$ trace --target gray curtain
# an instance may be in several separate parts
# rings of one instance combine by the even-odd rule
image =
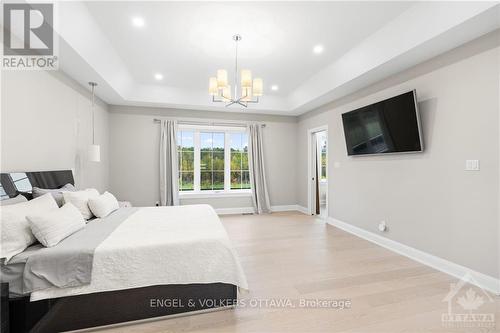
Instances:
[[[178,191],[178,163],[176,138],[177,122],[174,120],[161,120],[160,153],[160,206],[173,206],[179,204]]]
[[[250,175],[250,182],[252,190],[252,199],[255,210],[257,214],[266,213],[270,213],[270,203],[267,188],[265,173],[265,167],[263,149],[263,136],[261,124],[250,124],[248,127],[248,134],[249,138],[248,147],[249,169]]]

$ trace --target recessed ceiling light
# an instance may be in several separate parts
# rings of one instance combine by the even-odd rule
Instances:
[[[132,20],[132,24],[137,27],[141,27],[144,26],[145,22],[143,18],[141,17],[133,17]]]
[[[278,91],[279,90],[279,86],[277,85],[272,85],[271,88],[272,91]]]
[[[154,78],[157,80],[161,80],[163,79],[163,75],[160,73],[156,73],[155,75],[154,73]]]
[[[319,44],[315,46],[314,45],[313,51],[315,54],[319,54],[322,53],[324,49],[323,45]]]

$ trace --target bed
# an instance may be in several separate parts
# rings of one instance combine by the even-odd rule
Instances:
[[[73,330],[202,310],[230,307],[236,303],[238,289],[244,290],[248,288],[244,273],[223,227],[213,209],[207,205],[194,206],[121,208],[104,218],[91,220],[84,229],[70,236],[52,248],[45,248],[39,244],[34,244],[2,265],[2,282],[9,282],[10,297],[9,304],[11,332],[49,332]],[[0,178],[4,197],[12,197],[20,193],[30,198],[29,190],[21,186],[32,186],[55,189],[74,182],[71,170],[27,173],[23,185],[13,183],[20,175],[1,174]]]

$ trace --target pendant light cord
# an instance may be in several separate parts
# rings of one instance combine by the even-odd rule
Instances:
[[[91,92],[92,96],[91,100],[92,106],[91,104],[92,112],[92,144],[95,145],[95,88],[97,85],[97,83],[93,82],[88,82],[88,83],[91,87]]]
[[[92,144],[95,145],[95,95],[94,88],[95,90],[95,85],[92,85]]]
[[[234,84],[234,98],[237,98],[237,90],[238,72],[238,39],[236,39],[235,42],[236,42],[235,55],[235,67]]]

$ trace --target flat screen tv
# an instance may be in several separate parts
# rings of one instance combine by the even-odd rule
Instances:
[[[423,148],[420,124],[416,100],[416,95],[415,91],[411,91],[346,113],[342,114],[343,125],[347,148],[348,155],[362,155],[417,152],[422,152]]]

